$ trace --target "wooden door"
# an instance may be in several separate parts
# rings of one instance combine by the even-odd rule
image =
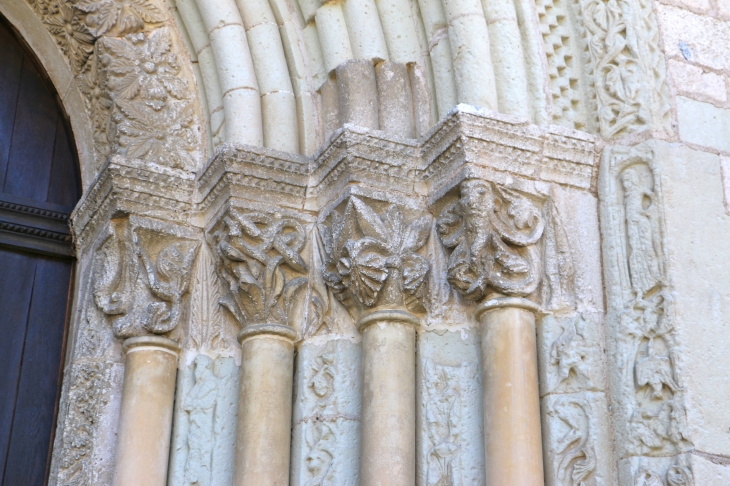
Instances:
[[[67,217],[81,195],[77,159],[67,123],[54,89],[30,51],[21,42],[8,22],[0,16],[0,486],[27,486],[44,485],[47,480],[60,389],[69,300],[74,263]]]

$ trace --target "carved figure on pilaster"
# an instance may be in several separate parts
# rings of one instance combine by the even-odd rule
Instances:
[[[391,205],[380,215],[361,199],[351,196],[342,215],[333,210],[330,225],[319,224],[319,232],[325,252],[325,264],[322,270],[325,282],[339,301],[346,306],[361,309],[377,307],[406,308],[410,310],[421,309],[425,279],[430,267],[428,261],[416,252],[426,243],[430,230],[432,219],[429,214],[407,222],[403,213],[396,205]]]
[[[139,234],[130,222],[121,222],[112,222],[109,233],[98,249],[94,263],[94,296],[96,304],[110,321],[115,337],[124,338],[147,334],[166,334],[174,330],[180,323],[184,296],[188,293],[193,263],[200,244],[190,241],[165,242],[155,257],[150,256]],[[150,298],[140,298],[139,292],[146,289]]]
[[[295,219],[275,217],[261,212],[247,212],[231,208],[211,235],[212,242],[218,254],[218,272],[225,284],[220,304],[231,313],[242,328],[256,324],[277,324],[294,328],[293,315],[299,292],[306,288],[308,278],[301,276],[287,277],[283,267],[287,267],[297,273],[307,272],[308,268],[300,254],[305,242],[305,230]]]

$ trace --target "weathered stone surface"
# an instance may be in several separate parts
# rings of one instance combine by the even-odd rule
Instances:
[[[730,140],[726,135],[730,129],[730,109],[717,108],[711,104],[693,100],[682,97],[677,97],[677,114],[679,122],[679,131],[682,141],[715,149],[730,152]]]

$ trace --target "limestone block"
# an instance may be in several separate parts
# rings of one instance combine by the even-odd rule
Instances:
[[[428,486],[446,484],[454,486],[485,485],[483,429],[479,339],[476,328],[456,331],[439,330],[419,332],[417,371],[417,485]]]
[[[728,152],[730,152],[730,139],[727,135],[730,131],[730,109],[718,108],[711,104],[693,100],[683,97],[677,97],[677,115],[680,137],[683,141]]]
[[[351,124],[377,130],[379,126],[377,86],[375,72],[372,62],[368,60],[352,60],[341,64],[336,68],[341,122],[345,124]]]
[[[341,4],[337,2],[329,2],[318,9],[316,13],[316,25],[323,57],[326,74],[330,73],[336,69],[341,63],[353,58],[353,51],[349,40],[347,26]]]
[[[541,407],[545,465],[545,485],[550,486],[588,485],[605,486],[614,484],[613,462],[611,456],[611,439],[608,426],[608,407],[605,395],[601,393],[584,392],[567,394],[552,394],[542,399]]]
[[[236,366],[234,358],[217,357],[214,359],[200,353],[190,365],[181,369],[178,375],[177,397],[175,408],[170,468],[168,478],[169,484],[177,486],[214,486],[220,484],[231,484],[233,480],[238,387],[240,369]]]
[[[345,0],[342,5],[343,12],[345,17],[354,59],[362,59],[370,61],[381,61],[389,59],[388,51],[375,0]]]
[[[295,380],[295,394],[293,416],[291,479],[293,486],[306,486],[314,484],[325,484],[355,486],[359,484],[360,428],[361,395],[360,374],[361,346],[349,340],[335,339],[323,342],[304,342],[299,349]]]
[[[601,314],[581,314],[559,317],[550,314],[538,319],[538,350],[540,385],[541,396],[553,393],[572,393],[580,391],[598,391],[604,389],[602,363],[603,349],[601,342],[602,326],[600,326]]]
[[[677,351],[680,374],[684,379],[679,384],[686,392],[686,401],[688,428],[696,449],[711,454],[730,455],[730,409],[725,398],[730,395],[730,377],[725,370],[730,369],[728,318],[730,311],[730,273],[726,264],[730,259],[730,248],[727,244],[727,236],[730,232],[730,218],[723,205],[723,188],[719,157],[680,146],[661,144],[658,153],[665,207],[667,259],[670,278],[674,286],[676,332],[679,345]]]
[[[661,29],[663,44],[668,55],[681,55],[683,50],[690,55],[690,61],[718,70],[726,70],[730,68],[730,43],[723,41],[730,38],[730,22],[726,22],[707,16],[698,15],[683,9],[658,3],[656,8]]]
[[[724,194],[724,200],[726,212],[730,215],[730,157],[721,156],[720,158],[722,171],[722,175]]]
[[[720,17],[726,20],[730,20],[730,0],[717,0],[716,3],[718,13]]]
[[[695,98],[705,101],[712,101],[723,103],[727,100],[727,90],[724,76],[711,72],[706,72],[700,67],[672,59],[668,63],[668,70],[679,92],[685,93]]]
[[[407,138],[415,138],[413,100],[408,72],[407,65],[387,61],[379,63],[375,67],[378,96],[379,129],[391,135]]]
[[[725,457],[702,456],[698,454],[692,454],[690,461],[691,465],[691,469],[696,485],[711,486],[724,486],[730,483],[730,461]]]

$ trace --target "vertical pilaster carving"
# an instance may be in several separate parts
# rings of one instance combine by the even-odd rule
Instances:
[[[605,260],[607,264],[608,314],[607,321],[611,328],[608,342],[610,353],[618,361],[612,368],[612,380],[619,459],[631,456],[664,457],[682,454],[693,447],[688,433],[686,411],[684,406],[682,377],[678,374],[679,348],[676,339],[672,292],[665,265],[662,222],[661,190],[652,148],[641,147],[612,147],[606,150],[601,177],[602,206]],[[651,475],[668,476],[667,469],[658,472],[654,466],[645,465],[645,473],[637,472],[636,481],[650,481]],[[681,468],[672,473],[678,477],[685,470]],[[691,477],[691,469],[686,465],[687,477]]]
[[[665,80],[665,69],[658,43],[658,30],[651,3],[643,0],[580,0],[578,7],[581,11],[585,33],[585,42],[590,56],[598,106],[598,116],[601,134],[607,138],[648,129],[661,130],[671,133],[669,93]]]

